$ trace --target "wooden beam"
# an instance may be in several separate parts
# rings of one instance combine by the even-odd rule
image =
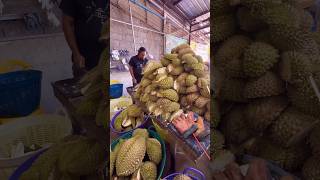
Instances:
[[[196,16],[191,18],[190,20],[193,20],[197,18],[210,12],[211,11],[204,11],[206,12],[200,13],[200,14]]]
[[[197,25],[198,24],[203,23],[207,21],[210,21],[210,17],[202,21],[191,24],[191,26]]]
[[[191,33],[194,32],[204,29],[210,27],[210,25],[207,25],[202,27],[191,31]]]
[[[181,2],[183,0],[178,0],[174,2],[173,5],[175,6]]]

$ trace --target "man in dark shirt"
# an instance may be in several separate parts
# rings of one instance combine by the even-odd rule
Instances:
[[[129,62],[130,67],[129,68],[130,73],[132,77],[133,85],[134,86],[139,83],[140,83],[141,80],[143,75],[142,74],[142,70],[144,66],[145,66],[148,61],[148,59],[144,57],[146,57],[146,49],[144,47],[140,47],[136,56],[131,57],[130,61]]]
[[[107,20],[107,3],[110,1],[104,0],[61,0],[60,8],[63,12],[63,28],[66,40],[72,52],[73,69],[73,73],[75,77],[80,76],[84,70],[90,70],[95,67],[98,63],[101,54],[106,45],[99,41],[100,34],[103,23]]]

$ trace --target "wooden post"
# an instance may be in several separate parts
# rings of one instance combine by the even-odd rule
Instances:
[[[137,51],[135,37],[134,29],[133,20],[132,12],[131,5],[130,1],[128,0],[129,5],[130,17],[131,24],[132,28],[132,32],[134,47],[134,51],[136,52]]]

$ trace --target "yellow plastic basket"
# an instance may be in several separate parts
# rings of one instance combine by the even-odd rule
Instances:
[[[32,68],[31,67],[31,65],[22,60],[8,60],[2,63],[0,63],[0,73],[6,73],[18,70],[23,70]]]
[[[64,137],[71,134],[72,130],[71,123],[69,119],[63,116],[57,115],[34,115],[21,118],[18,118],[6,124],[0,126],[0,179],[8,179],[13,172],[18,167],[24,162],[35,154],[43,149],[27,153],[19,157],[14,158],[10,158],[10,154],[12,146],[16,145],[20,142],[27,146],[30,146],[34,144],[41,145],[50,146],[50,144],[55,143],[62,139]]]
[[[110,80],[110,85],[115,84],[121,83],[117,80]]]

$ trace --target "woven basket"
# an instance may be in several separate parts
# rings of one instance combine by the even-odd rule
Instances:
[[[38,152],[48,147],[51,143],[55,143],[64,137],[71,134],[72,130],[71,122],[66,118],[62,116],[56,115],[38,115],[36,116],[30,116],[17,119],[4,125],[0,126],[0,179],[8,179],[13,172],[18,167],[24,162]],[[41,146],[46,145],[40,150],[27,153],[22,156],[14,158],[10,158],[10,154],[12,146],[17,144],[20,142],[26,146],[30,146],[34,144],[41,145]]]

